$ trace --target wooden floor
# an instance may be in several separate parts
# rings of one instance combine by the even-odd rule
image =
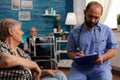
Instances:
[[[120,71],[118,71],[112,70],[113,78],[113,80],[120,80]]]
[[[120,80],[120,71],[118,71],[112,70],[113,78],[113,80]],[[60,68],[61,72],[62,70],[66,75],[68,73],[69,69],[70,68]]]

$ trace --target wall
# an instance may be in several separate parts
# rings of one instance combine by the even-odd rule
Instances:
[[[118,47],[117,54],[112,58],[111,58],[110,62],[111,60],[111,65],[113,69],[120,71],[120,39],[119,35],[120,37],[120,32],[114,32],[115,37],[118,43],[119,49]]]
[[[72,9],[72,5],[71,4],[73,0],[69,1],[70,0],[46,0],[48,1],[44,0],[30,0],[33,1],[33,9],[28,9],[12,10],[11,7],[11,0],[0,0],[0,20],[4,18],[12,18],[18,20],[22,23],[22,28],[24,32],[23,39],[24,42],[24,39],[28,36],[30,27],[34,26],[37,27],[39,32],[38,31],[38,35],[42,36],[44,35],[48,35],[48,34],[53,32],[53,24],[55,17],[47,17],[40,15],[46,13],[44,12],[46,8],[51,7],[53,7],[56,11],[57,14],[60,14],[61,18],[61,20],[59,24],[63,29],[65,32],[66,30],[69,31],[69,28],[65,26],[64,21],[65,23],[66,13],[66,12],[70,11],[72,11],[68,8],[70,4],[70,8]],[[31,16],[31,20],[25,21],[23,20],[19,20],[18,17],[18,12],[21,11],[30,11]],[[66,6],[67,2],[69,4],[67,7],[66,9]]]

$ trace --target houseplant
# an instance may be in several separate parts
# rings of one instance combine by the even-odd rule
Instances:
[[[55,19],[53,23],[53,27],[55,33],[56,32],[58,28],[59,24],[58,24],[60,21],[60,16],[56,16],[58,17],[55,17]]]
[[[118,14],[117,17],[117,31],[120,31],[120,14]]]
[[[62,40],[67,40],[67,37],[65,33],[63,31],[62,33],[61,31],[60,36]]]

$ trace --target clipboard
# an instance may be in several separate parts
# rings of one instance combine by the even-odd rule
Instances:
[[[78,64],[78,65],[85,64],[94,64],[93,60],[96,60],[99,56],[96,52],[95,54],[91,54],[87,55],[81,57],[77,56],[74,58],[74,62]]]

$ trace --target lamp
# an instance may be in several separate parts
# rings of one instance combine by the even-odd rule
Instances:
[[[75,13],[71,12],[70,12],[68,13],[67,14],[67,15],[65,23],[66,25],[70,25],[71,26],[71,30],[73,25],[77,25],[77,21]]]

